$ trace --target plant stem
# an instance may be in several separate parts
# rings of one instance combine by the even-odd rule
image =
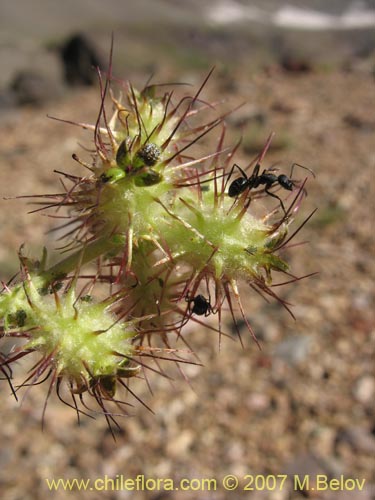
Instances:
[[[46,285],[62,276],[64,276],[82,266],[99,257],[107,254],[114,250],[118,251],[119,247],[123,247],[125,243],[125,237],[121,235],[115,235],[111,237],[104,237],[96,240],[84,246],[78,251],[72,254],[55,264],[47,270],[40,274],[43,280],[45,280]]]

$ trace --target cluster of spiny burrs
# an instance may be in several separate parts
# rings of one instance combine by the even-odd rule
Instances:
[[[193,352],[184,336],[183,327],[189,321],[205,324],[204,317],[217,314],[217,325],[206,326],[222,335],[222,311],[228,308],[238,331],[236,317],[238,310],[254,339],[258,343],[244,310],[239,289],[241,282],[262,295],[276,299],[290,311],[288,304],[275,294],[274,272],[286,274],[288,283],[301,279],[291,274],[287,264],[279,255],[307,220],[290,235],[289,228],[305,194],[305,183],[286,181],[266,170],[259,174],[260,166],[271,143],[272,134],[264,148],[248,167],[255,166],[250,177],[240,168],[243,179],[234,179],[233,157],[238,147],[224,148],[224,114],[205,121],[205,113],[215,112],[215,104],[205,102],[201,96],[211,72],[195,94],[175,100],[175,89],[164,91],[162,85],[148,85],[141,91],[123,83],[120,97],[113,96],[110,71],[104,83],[99,71],[101,103],[96,125],[76,124],[92,131],[94,136],[91,161],[85,161],[74,154],[73,158],[87,171],[87,175],[74,175],[58,171],[64,190],[58,194],[39,196],[39,210],[49,210],[52,217],[63,207],[67,208],[63,252],[69,254],[52,267],[47,269],[45,252],[40,263],[27,258],[20,252],[21,271],[18,279],[6,284],[0,297],[0,314],[3,319],[0,337],[17,339],[15,346],[0,358],[0,376],[7,379],[15,396],[20,387],[50,379],[48,396],[55,387],[60,398],[79,412],[91,413],[82,395],[92,395],[108,420],[113,418],[105,403],[112,402],[123,412],[124,403],[116,398],[116,388],[121,385],[130,392],[129,378],[146,376],[146,367],[163,374],[159,359],[169,359],[177,363],[192,362],[183,359],[182,353]],[[270,195],[282,201],[271,189],[277,180],[293,194],[287,210],[283,203],[259,217],[252,207]],[[12,382],[12,363],[32,352],[40,357],[21,386],[15,387]],[[191,152],[199,141],[213,129],[219,130],[219,136],[213,152],[195,158]],[[61,387],[64,380],[73,401],[63,399]],[[173,342],[181,340],[185,343],[183,351],[175,347]],[[111,101],[111,115],[106,108],[106,99]],[[100,300],[95,298],[97,291],[106,298]],[[77,397],[85,408],[78,409]],[[144,361],[146,356],[154,367]]]

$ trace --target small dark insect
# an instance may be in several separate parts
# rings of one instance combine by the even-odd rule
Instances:
[[[193,306],[191,310],[191,314],[194,314],[202,316],[203,314],[206,318],[210,314],[214,312],[212,307],[210,301],[203,296],[203,295],[200,294],[190,299],[187,295],[185,299],[188,303],[189,307],[190,310],[190,304],[193,303]]]
[[[141,147],[134,156],[130,155],[131,144],[129,144],[129,138],[125,138],[121,143],[118,148],[116,155],[116,162],[118,167],[108,169],[101,177],[101,181],[105,183],[109,182],[112,183],[116,182],[127,175],[135,175],[135,184],[138,186],[151,186],[157,184],[162,181],[162,175],[149,167],[155,166],[161,156],[161,149],[153,143],[148,143]]]
[[[163,178],[161,174],[150,168],[147,172],[144,173],[137,176],[134,181],[136,186],[151,186],[157,184],[161,182]]]
[[[149,166],[154,166],[158,161],[161,154],[161,150],[153,143],[147,143],[140,149],[138,151],[136,155],[139,159],[143,161],[144,165]]]
[[[22,309],[18,309],[14,314],[9,314],[7,317],[7,321],[13,325],[15,325],[18,327],[22,328],[26,324],[27,316],[26,312]]]
[[[260,164],[257,162],[250,177],[236,164],[233,165],[231,173],[233,172],[234,168],[238,168],[243,176],[239,177],[232,182],[229,187],[228,192],[229,197],[236,197],[243,193],[247,189],[255,189],[261,185],[265,185],[265,192],[272,197],[278,199],[285,214],[286,213],[284,205],[280,197],[268,190],[278,183],[284,190],[292,191],[296,183],[292,178],[294,167],[297,166],[309,171],[315,177],[314,172],[305,166],[295,163],[294,162],[291,168],[291,172],[289,178],[286,174],[276,175],[272,173],[272,169],[264,169],[262,173],[259,175],[260,168]]]

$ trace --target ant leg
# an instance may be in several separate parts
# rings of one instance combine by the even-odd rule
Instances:
[[[252,173],[250,177],[251,178],[257,178],[259,175],[260,165],[261,167],[260,163],[256,163],[256,165],[255,165]],[[265,170],[262,172],[264,173],[267,171]]]
[[[315,179],[316,176],[314,172],[314,171],[307,167],[297,163],[293,163],[291,167],[290,178],[291,180],[293,176],[294,167],[297,166],[306,170],[310,172]]]
[[[188,290],[184,298],[187,304],[187,307],[184,313],[183,312],[183,317],[179,326],[180,331],[184,325],[185,326],[188,322],[192,316],[191,303],[194,299],[192,298],[190,298],[190,294],[189,290]]]
[[[280,197],[273,193],[268,190],[269,188],[270,187],[266,187],[265,190],[266,193],[272,197],[278,199],[283,210],[285,215],[286,215],[286,211],[283,202]]]
[[[205,313],[205,317],[208,317],[211,313],[212,309],[211,304],[211,298],[209,284],[209,278],[206,274],[205,278],[206,284],[206,289],[208,296],[208,307]]]
[[[247,188],[250,190],[254,188],[258,187],[260,178],[263,177],[261,176],[267,172],[265,168],[260,176],[259,171],[261,166],[260,163],[256,163],[256,164],[250,177],[247,178]]]
[[[233,170],[236,167],[240,170],[241,174],[246,178],[247,178],[247,174],[244,171],[238,164],[234,164],[232,168]]]

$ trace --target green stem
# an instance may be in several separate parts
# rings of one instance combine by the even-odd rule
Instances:
[[[46,285],[62,276],[64,276],[81,266],[103,255],[107,254],[124,246],[125,242],[125,237],[120,235],[115,235],[111,237],[103,237],[88,244],[81,249],[55,264],[47,270],[40,274],[45,281]]]

